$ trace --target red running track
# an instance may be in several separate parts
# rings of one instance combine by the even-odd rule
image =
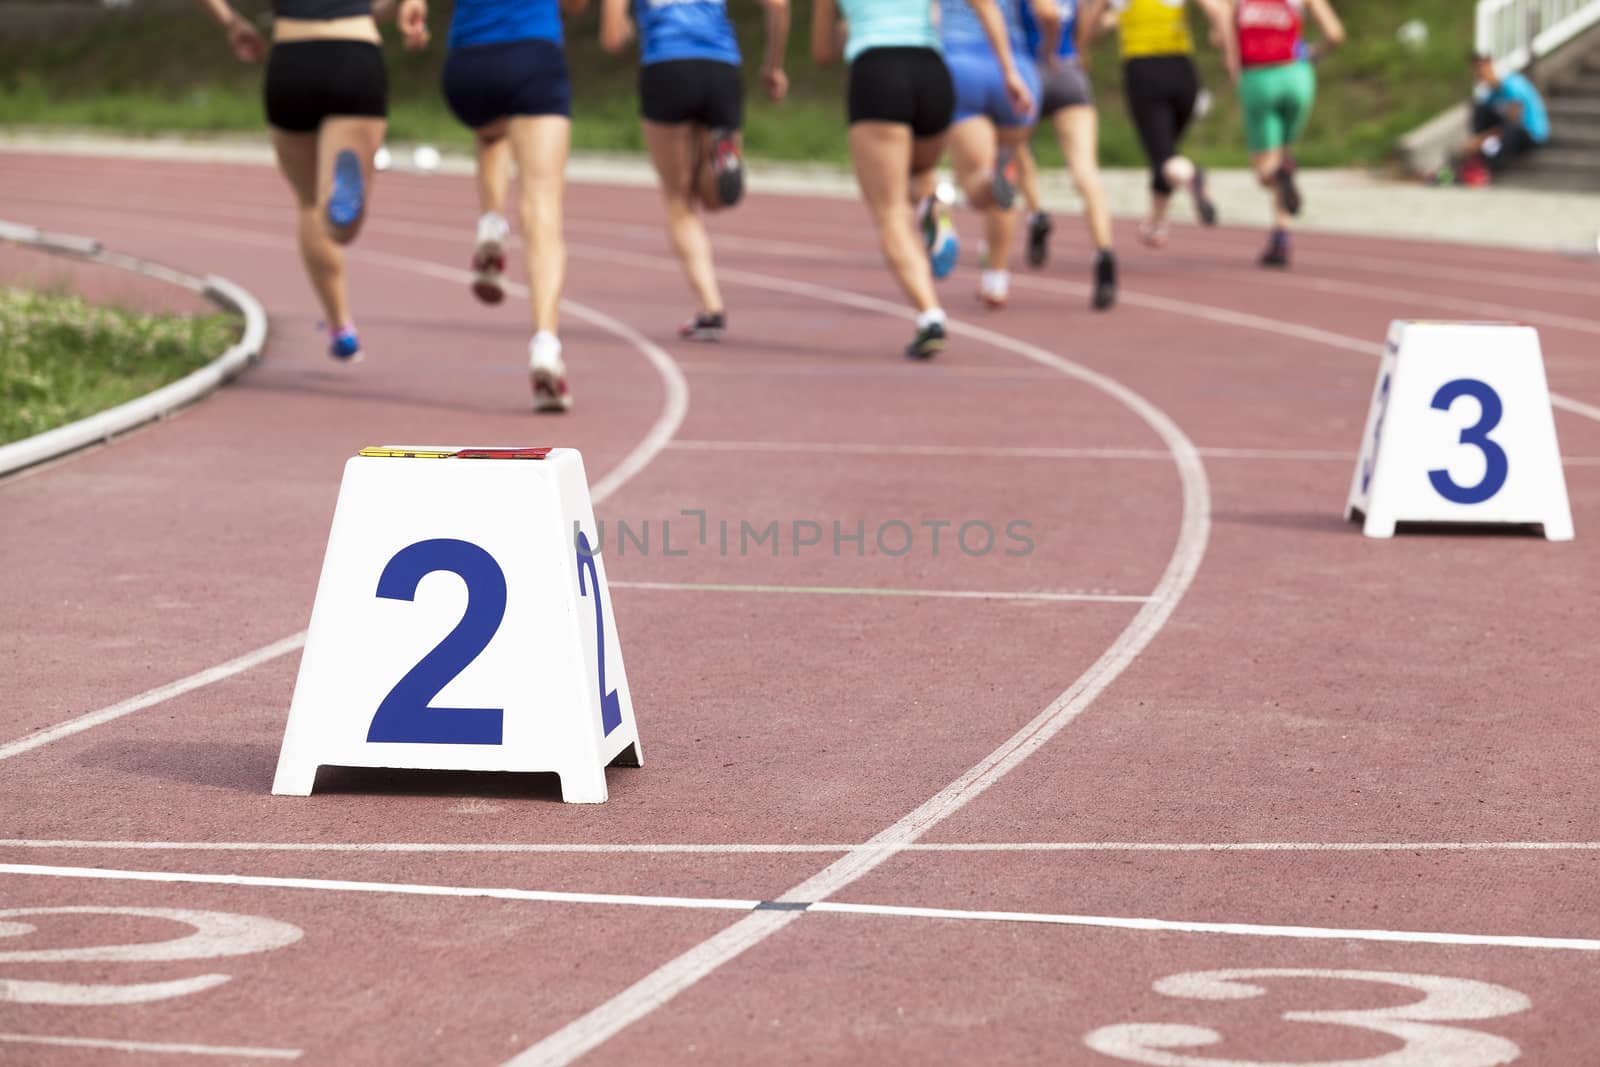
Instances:
[[[1184,231],[1164,256],[1125,243],[1125,302],[1108,316],[1087,311],[1087,248],[1064,226],[1047,270],[1019,277],[1010,310],[979,316],[960,271],[946,289],[964,330],[931,366],[899,358],[909,328],[854,203],[756,196],[714,228],[734,332],[718,347],[673,339],[688,302],[647,191],[582,185],[571,190],[567,344],[578,408],[559,420],[528,414],[522,309],[477,307],[460,276],[474,210],[465,180],[386,175],[351,269],[367,361],[330,366],[287,230],[287,196],[269,169],[8,154],[0,180],[6,216],[188,269],[226,274],[262,298],[273,320],[263,363],[215,398],[112,445],[0,482],[0,544],[6,553],[0,720],[0,1058],[9,1063],[485,1063],[1009,1062],[1476,1067],[1599,1062],[1600,906],[1590,628],[1600,561],[1581,538],[1600,521],[1596,268],[1552,255],[1306,235],[1292,274],[1262,275],[1253,231]],[[607,542],[615,604],[650,765],[611,772],[606,806],[561,806],[549,780],[345,772],[308,800],[268,794],[341,465],[360,446],[397,440],[559,443],[582,448],[607,521],[655,530],[649,554]],[[1377,544],[1339,520],[1380,342],[1390,318],[1509,317],[1541,326],[1580,541],[1417,535]],[[738,523],[821,523],[821,548],[739,551]],[[970,555],[953,541],[962,523],[1027,523],[1031,553]],[[51,729],[226,663],[207,683],[74,732]],[[694,544],[688,509],[734,524],[730,551]],[[917,536],[903,557],[878,550],[871,532],[899,519]]]

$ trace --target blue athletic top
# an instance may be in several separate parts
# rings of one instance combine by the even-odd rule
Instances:
[[[680,60],[706,60],[723,62],[737,66],[740,62],[740,53],[724,0],[634,0],[634,10],[641,50],[641,65]]]
[[[1056,0],[1061,24],[1061,34],[1056,53],[1059,58],[1073,58],[1077,56],[1076,28],[1077,0]],[[1042,32],[1033,15],[1031,6],[1026,0],[1022,0],[1021,19],[1025,35],[1028,55],[1037,58],[1042,40]]]
[[[530,39],[542,39],[561,44],[564,38],[558,0],[456,0],[449,33],[448,48],[453,49],[470,46]]]
[[[967,0],[939,0],[940,22],[940,33],[947,52],[969,52],[980,51],[986,54],[993,52],[989,40],[975,11]],[[1024,0],[998,0],[1014,56],[1021,57],[1028,55],[1020,12]]]
[[[849,34],[845,52],[846,61],[853,61],[863,52],[874,48],[917,47],[941,51],[940,34],[934,23],[931,4],[926,0],[839,0],[839,7],[847,22]]]
[[[1550,136],[1550,124],[1544,103],[1540,95],[1529,79],[1519,73],[1510,73],[1503,78],[1499,87],[1491,92],[1486,99],[1489,104],[1499,109],[1510,103],[1520,104],[1522,108],[1521,124],[1535,142],[1541,145],[1547,143]]]

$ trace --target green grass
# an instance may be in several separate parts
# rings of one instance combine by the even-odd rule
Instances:
[[[90,305],[81,298],[58,292],[0,289],[0,444],[31,436],[128,401],[177,379],[210,361],[235,341],[240,333],[236,318],[227,315],[183,316],[145,313]]]
[[[217,29],[200,15],[140,14],[135,11],[106,14],[91,30],[35,42],[0,41],[0,125],[88,127],[135,134],[261,131],[260,69],[234,61]],[[1388,159],[1399,136],[1467,94],[1470,77],[1465,60],[1471,37],[1471,7],[1460,0],[1335,0],[1351,34],[1347,46],[1319,66],[1319,102],[1299,155],[1307,165],[1371,165]],[[752,157],[841,163],[845,156],[842,70],[815,69],[806,54],[810,0],[796,0],[789,64],[793,87],[790,101],[776,108],[752,92],[747,103],[746,141]],[[597,12],[592,9],[568,24],[569,56],[575,89],[574,143],[579,150],[641,151],[636,113],[636,59],[605,55],[596,42]],[[391,139],[466,148],[469,137],[447,112],[437,90],[450,3],[434,3],[435,43],[420,56],[390,48]],[[1214,166],[1242,165],[1246,160],[1236,98],[1210,48],[1201,48],[1200,65],[1218,106],[1195,124],[1187,144],[1197,158]],[[1102,161],[1113,166],[1140,165],[1139,149],[1124,108],[1114,41],[1105,40],[1093,56],[1092,72],[1103,111]],[[731,0],[744,54],[760,56],[761,12],[753,0]],[[1395,39],[1400,23],[1420,17],[1432,30],[1429,45],[1415,53]],[[1050,163],[1059,158],[1041,136],[1041,156]]]

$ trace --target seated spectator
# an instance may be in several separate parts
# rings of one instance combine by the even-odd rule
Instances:
[[[1550,134],[1548,114],[1541,96],[1528,78],[1519,73],[1499,74],[1492,58],[1486,55],[1475,55],[1474,66],[1479,86],[1476,93],[1472,121],[1473,134],[1464,147],[1464,168],[1485,167],[1491,172],[1498,173],[1513,160],[1548,142]]]

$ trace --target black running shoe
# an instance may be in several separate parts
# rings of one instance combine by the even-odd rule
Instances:
[[[1291,216],[1299,216],[1303,205],[1303,200],[1296,181],[1296,168],[1291,158],[1286,155],[1283,162],[1274,174],[1274,182],[1284,210]]]
[[[1097,252],[1094,265],[1094,285],[1091,303],[1092,308],[1096,310],[1106,310],[1114,305],[1117,295],[1117,268],[1114,254],[1108,248]]]
[[[918,360],[930,359],[945,348],[946,332],[944,323],[936,322],[919,329],[915,337],[905,350],[907,358]]]
[[[1198,217],[1202,225],[1209,227],[1216,226],[1218,219],[1218,213],[1214,203],[1207,193],[1207,176],[1203,167],[1196,166],[1191,188]]]
[[[1049,239],[1053,226],[1051,218],[1047,213],[1040,211],[1033,214],[1029,220],[1026,261],[1035,268],[1041,267],[1048,261],[1049,247]]]
[[[679,337],[686,340],[712,342],[721,340],[727,325],[725,311],[714,313],[698,313],[680,327]]]
[[[1259,259],[1260,266],[1271,268],[1287,268],[1290,264],[1290,247],[1289,234],[1283,230],[1274,230],[1269,239],[1269,243]]]
[[[743,166],[736,140],[736,130],[721,128],[712,131],[711,166],[722,207],[732,207],[741,199],[743,190]]]

